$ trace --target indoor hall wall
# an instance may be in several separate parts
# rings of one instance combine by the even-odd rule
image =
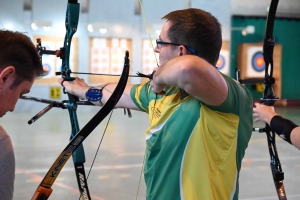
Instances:
[[[229,0],[193,0],[192,3],[192,7],[201,8],[211,13],[218,19],[222,26],[222,37],[223,41],[230,41],[231,39],[231,1]]]
[[[86,72],[89,64],[89,37],[107,37],[105,38],[120,37],[130,39],[132,43],[131,62],[132,72],[140,71],[142,39],[148,39],[143,16],[135,14],[135,8],[139,7],[138,0],[114,0],[110,1],[98,0],[90,0],[88,12],[80,13],[79,20],[78,29],[73,37],[78,39],[78,71]],[[64,37],[65,32],[64,23],[67,4],[67,0],[53,0],[49,1],[41,0],[32,0],[32,10],[23,10],[23,1],[19,0],[0,0],[0,28],[7,28],[8,23],[14,24],[10,29],[17,31],[26,32],[32,38],[35,36],[53,36]],[[201,8],[210,12],[218,18],[222,25],[224,39],[230,41],[230,0],[167,0],[163,1],[159,0],[143,0],[143,6],[149,27],[152,31],[150,36],[154,39],[159,37],[153,32],[165,23],[161,19],[164,15],[173,10],[182,9],[190,7],[194,7]],[[28,101],[20,100],[17,105],[15,111],[36,113],[47,105]],[[31,96],[49,99],[50,87],[55,86],[61,86],[57,83],[49,85],[41,85],[35,84],[28,96]],[[34,31],[30,26],[33,21],[52,21],[52,31],[46,32],[41,29]],[[96,31],[92,33],[87,31],[87,24],[96,22],[105,25],[109,32],[102,34]],[[142,80],[138,79],[132,79],[132,83],[138,83]],[[62,98],[52,100],[62,100],[68,98],[62,94]],[[121,28],[121,32],[115,31],[116,27]],[[80,78],[87,78],[83,74]],[[94,109],[94,107],[88,107],[87,109]]]
[[[4,29],[3,28],[16,30],[24,32],[27,30],[28,31],[24,26],[24,18],[23,3],[19,0],[9,0],[11,1],[4,0],[0,0],[0,29]]]

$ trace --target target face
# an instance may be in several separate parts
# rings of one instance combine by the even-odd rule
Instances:
[[[43,64],[43,68],[46,76],[50,74],[51,72],[51,66],[48,64]]]
[[[224,68],[225,64],[225,59],[223,55],[220,55],[218,60],[216,66],[219,70],[223,68]]]
[[[256,52],[252,57],[252,66],[255,71],[260,72],[264,71],[265,69],[265,64],[262,52]]]
[[[229,64],[229,51],[227,50],[221,50],[219,56],[219,58],[216,64],[217,69],[224,74],[229,76],[230,75]]]

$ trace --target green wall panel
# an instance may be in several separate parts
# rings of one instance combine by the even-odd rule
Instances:
[[[281,65],[282,69],[282,90],[281,94],[283,99],[296,100],[300,100],[300,19],[276,19],[274,25],[274,29],[273,34],[275,38],[277,44],[282,44],[282,61]],[[255,28],[255,33],[244,36],[241,33],[241,31],[232,31],[231,44],[231,76],[235,79],[235,74],[234,70],[237,66],[238,45],[242,43],[250,43],[263,42],[263,40],[266,22],[266,18],[260,17],[248,17],[232,16],[232,27],[245,27],[248,25],[253,25]],[[249,89],[254,99],[258,99],[262,97],[262,93],[257,92],[253,86],[247,86]]]

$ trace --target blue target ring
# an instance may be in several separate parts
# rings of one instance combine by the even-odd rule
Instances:
[[[219,70],[223,68],[224,68],[225,64],[225,60],[224,56],[220,55],[218,60],[216,66]]]
[[[262,52],[256,52],[252,57],[252,67],[253,67],[255,71],[260,72],[265,70],[265,64]]]
[[[49,75],[51,71],[51,66],[48,64],[43,64],[43,68],[45,73],[45,75]]]

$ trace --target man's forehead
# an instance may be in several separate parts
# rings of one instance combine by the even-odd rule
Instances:
[[[170,26],[170,22],[168,21],[166,21],[162,27],[162,28],[159,38],[163,40],[164,39],[168,39],[168,35],[167,34]]]

